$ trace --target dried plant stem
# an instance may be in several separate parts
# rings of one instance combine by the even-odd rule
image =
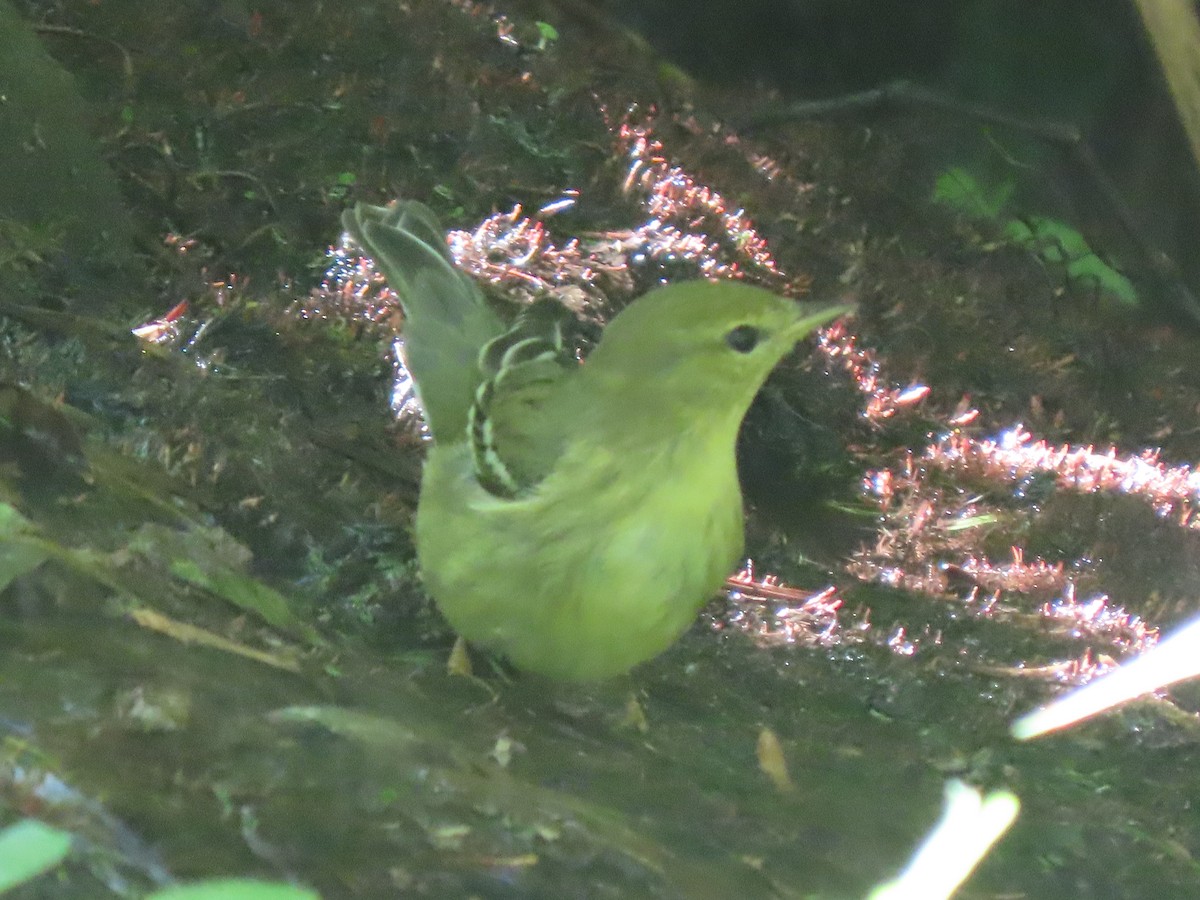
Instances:
[[[1192,0],[1134,0],[1148,34],[1170,90],[1180,121],[1187,135],[1194,160],[1200,168],[1200,21]]]

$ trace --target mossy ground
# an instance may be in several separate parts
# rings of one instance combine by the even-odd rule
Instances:
[[[855,581],[843,564],[860,546],[878,570],[1008,557],[1009,547],[1066,567],[1081,595],[1102,592],[1152,625],[1178,621],[1197,596],[1196,535],[1137,500],[934,470],[885,516],[858,492],[858,481],[924,451],[965,395],[980,414],[966,429],[981,436],[1019,422],[1050,441],[1161,449],[1172,463],[1200,458],[1195,334],[1108,299],[1030,251],[929,201],[948,148],[973,138],[972,124],[908,113],[800,122],[736,142],[717,123],[758,102],[745,90],[704,87],[659,66],[643,45],[572,4],[495,9],[472,3],[66,3],[23,6],[93,111],[92,133],[123,189],[137,260],[98,293],[79,280],[53,232],[0,221],[0,497],[9,509],[0,610],[0,810],[40,816],[89,839],[60,878],[40,881],[29,896],[137,895],[162,879],[234,874],[301,880],[329,896],[856,896],[892,873],[935,817],[945,777],[1014,789],[1026,805],[1019,823],[974,881],[975,896],[1184,897],[1200,880],[1196,724],[1194,691],[1029,747],[1008,741],[1007,722],[1049,695],[1047,682],[1021,677],[1019,665],[1122,650],[1122,632],[1059,628],[1037,611],[1048,598],[1006,584],[986,611],[962,581],[914,591]],[[341,210],[356,199],[423,198],[458,227],[522,203],[529,212],[579,190],[575,208],[545,221],[558,245],[633,232],[647,217],[618,124],[652,118],[670,161],[748,211],[791,284],[810,279],[813,297],[857,301],[854,331],[889,383],[929,385],[926,404],[873,427],[854,414],[855,386],[809,362],[782,373],[750,420],[743,455],[752,510],[750,554],[788,581],[832,577],[844,596],[838,629],[826,641],[764,642],[728,626],[723,605],[663,657],[637,670],[626,685],[570,690],[487,670],[482,683],[443,674],[451,636],[421,592],[409,531],[419,480],[421,445],[389,413],[391,322],[320,288]],[[666,274],[694,275],[699,261],[665,254],[609,279],[615,301]],[[783,794],[758,768],[754,743],[762,725],[779,735],[795,788]],[[186,300],[174,341],[152,346],[129,332]],[[831,514],[807,491],[815,458],[829,494],[856,513]],[[640,696],[649,731],[620,725],[628,689]],[[960,524],[923,530],[914,520]]]

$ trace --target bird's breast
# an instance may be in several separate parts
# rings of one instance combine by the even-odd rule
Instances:
[[[452,625],[466,638],[504,653],[518,666],[555,677],[584,680],[618,674],[662,651],[686,629],[738,560],[743,540],[742,506],[731,445],[725,453],[699,453],[687,445],[623,456],[606,447],[569,448],[560,465],[530,496],[504,501],[483,491],[473,477],[465,447],[434,448],[426,464],[417,523],[418,552],[427,587]]]

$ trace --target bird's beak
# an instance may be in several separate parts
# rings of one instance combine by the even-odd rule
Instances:
[[[789,327],[789,334],[793,336],[795,341],[799,341],[812,332],[845,314],[852,313],[856,307],[851,304],[841,304],[818,309],[817,311],[805,314]]]

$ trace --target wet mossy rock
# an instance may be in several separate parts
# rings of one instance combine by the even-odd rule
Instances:
[[[87,132],[88,110],[70,75],[50,57],[28,23],[20,17],[7,0],[0,0],[0,224],[15,222],[41,235],[54,235],[68,280],[122,266],[130,256],[132,227],[114,175],[101,156],[97,144]]]

